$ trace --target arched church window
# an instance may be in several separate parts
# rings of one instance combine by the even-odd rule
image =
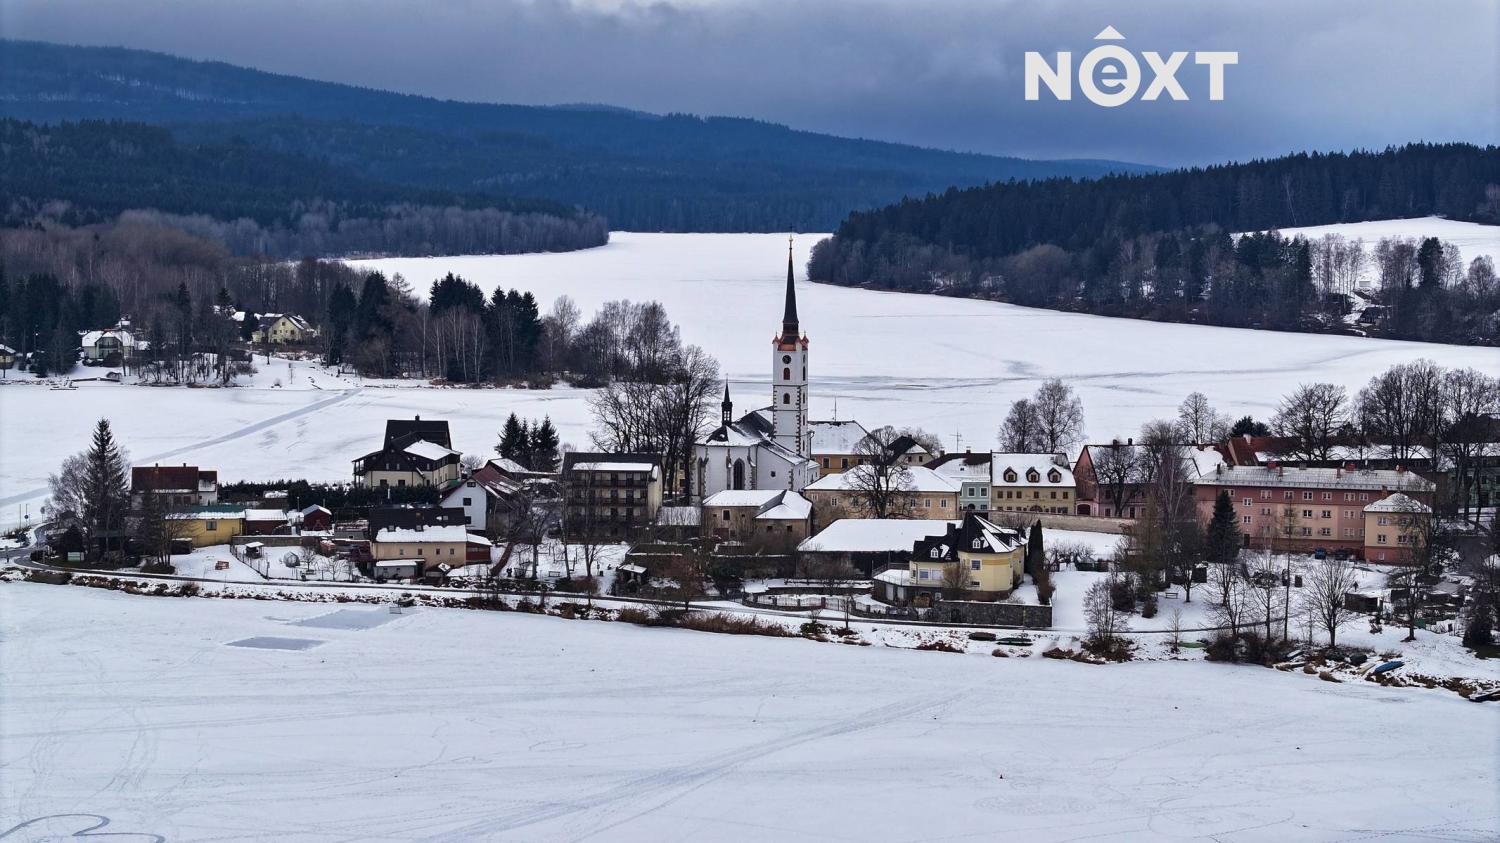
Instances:
[[[783,368],[783,380],[790,380],[791,375],[790,374],[790,368]]]
[[[783,393],[783,405],[790,405],[790,393]]]

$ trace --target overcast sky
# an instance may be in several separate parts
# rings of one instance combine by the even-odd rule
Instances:
[[[1199,164],[1301,151],[1377,147],[1414,140],[1500,142],[1500,4],[1492,0],[1244,0],[1131,0],[693,0],[653,3],[544,0],[0,0],[0,29],[6,37],[143,48],[332,81],[466,100],[539,104],[592,101],[646,110],[751,116],[816,131],[957,149],[1043,158],[1102,157],[1161,164]],[[1235,50],[1240,64],[1227,69],[1225,101],[1207,101],[1206,70],[1188,61],[1178,75],[1192,101],[1136,102],[1106,110],[1077,95],[1068,103],[1023,100],[1024,52],[1070,50],[1079,62],[1106,24],[1115,26],[1131,51]]]

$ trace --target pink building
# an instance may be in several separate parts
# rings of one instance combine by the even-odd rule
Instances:
[[[1274,548],[1291,552],[1340,549],[1362,553],[1365,545],[1365,507],[1398,491],[1430,505],[1435,484],[1409,471],[1342,468],[1307,468],[1283,466],[1273,462],[1263,466],[1222,466],[1197,480],[1194,497],[1204,523],[1211,517],[1218,492],[1228,491],[1247,547],[1265,547],[1274,541]]]

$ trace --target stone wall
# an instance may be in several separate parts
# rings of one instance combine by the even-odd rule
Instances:
[[[964,623],[1035,629],[1051,628],[1053,607],[999,602],[961,601],[949,601],[945,600],[923,614],[923,620],[930,622]]]

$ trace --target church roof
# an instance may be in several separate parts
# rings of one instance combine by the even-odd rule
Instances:
[[[795,291],[792,246],[789,238],[787,273],[782,334],[781,338],[783,342],[796,342],[800,335],[800,330],[798,318]]]

